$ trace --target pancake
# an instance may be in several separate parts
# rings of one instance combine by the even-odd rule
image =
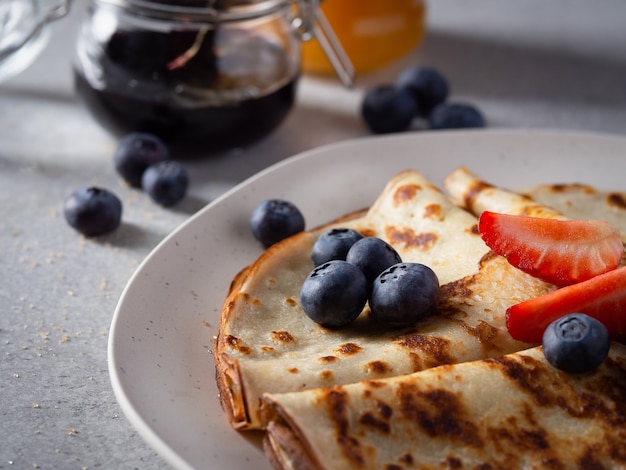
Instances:
[[[525,190],[523,193],[539,204],[547,205],[571,218],[584,220],[595,219],[605,220],[617,227],[622,235],[622,241],[626,241],[626,193],[599,189],[586,184],[546,184],[535,186]]]
[[[483,180],[465,168],[459,168],[448,175],[444,181],[444,186],[453,201],[478,217],[484,211],[488,211],[527,216],[566,219],[591,220],[605,220],[615,226],[622,235],[622,240],[626,242],[626,193],[600,189],[584,184],[540,184],[518,192],[497,186]]]
[[[453,201],[461,207],[466,209],[477,217],[484,211],[488,211],[507,214],[549,218],[564,219],[568,218],[566,214],[555,209],[549,204],[542,204],[534,200],[531,196],[496,186],[479,178],[466,168],[462,167],[450,173],[444,180],[444,186]]]
[[[259,413],[260,397],[265,393],[286,393],[402,375],[438,366],[498,356],[528,348],[528,344],[513,340],[505,328],[505,311],[509,306],[551,291],[553,287],[510,266],[504,258],[493,255],[477,234],[477,217],[458,207],[422,175],[414,171],[405,171],[394,177],[386,186],[369,210],[317,229],[300,233],[269,248],[261,257],[234,280],[223,307],[215,350],[216,376],[222,405],[232,426],[238,430],[263,428]],[[439,299],[430,317],[409,327],[391,329],[375,323],[366,307],[354,323],[340,330],[330,330],[316,324],[305,315],[299,303],[299,293],[302,283],[313,267],[310,252],[314,242],[323,231],[333,226],[353,228],[368,236],[378,236],[392,245],[406,262],[418,262],[430,266],[438,276],[441,285]]]
[[[276,469],[310,470],[337,469],[386,469],[487,468],[492,469],[535,468],[563,469],[568,468],[625,468],[626,416],[626,346],[614,342],[606,360],[595,372],[577,375],[560,372],[547,362],[540,347],[498,357],[460,364],[442,366],[404,376],[294,393],[264,395],[263,415],[268,429],[265,439],[265,451]]]

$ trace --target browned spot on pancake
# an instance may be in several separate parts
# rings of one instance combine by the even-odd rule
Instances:
[[[464,195],[463,199],[465,204],[467,208],[471,209],[472,208],[477,197],[484,191],[488,189],[492,189],[493,186],[483,181],[477,181],[471,186],[467,189]]]
[[[478,228],[478,224],[473,224],[467,232],[473,235],[477,235],[480,236],[480,233]]]
[[[337,361],[339,359],[335,356],[325,356],[318,358],[318,361],[322,363],[329,363]]]
[[[287,369],[289,373],[293,373],[294,374],[299,372],[298,368],[294,368],[296,367]]]
[[[379,375],[386,374],[392,371],[393,369],[389,364],[383,361],[378,360],[372,361],[364,365],[363,368],[367,373],[371,373]]]
[[[626,209],[626,201],[622,195],[618,193],[611,193],[607,195],[607,202],[609,206],[618,208],[619,209]]]
[[[558,407],[571,416],[577,418],[591,418],[600,419],[608,426],[619,430],[619,439],[626,439],[626,407],[622,405],[626,400],[626,369],[624,364],[617,364],[608,358],[601,368],[616,369],[605,375],[600,368],[594,376],[594,380],[587,383],[588,392],[577,391],[571,382],[564,381],[556,370],[549,369],[550,373],[546,373],[546,368],[544,364],[528,356],[520,355],[518,360],[504,356],[487,359],[489,363],[496,364],[508,378],[516,384],[518,388],[530,396],[536,405],[548,407]],[[619,406],[610,406],[611,401]],[[600,397],[605,396],[608,401]]]
[[[298,305],[296,301],[295,300],[291,298],[287,298],[285,301],[286,304],[293,307]]]
[[[256,299],[253,299],[251,303],[253,304],[251,305],[257,306],[261,305],[261,301],[260,300],[255,298]]]
[[[359,441],[349,433],[349,427],[348,412],[349,408],[348,397],[346,392],[337,387],[334,387],[324,392],[320,398],[321,403],[326,405],[327,412],[335,425],[335,438],[344,456],[357,468],[365,465],[365,459]]]
[[[413,465],[413,464],[415,460],[412,454],[408,453],[399,458],[398,460],[403,463],[407,465]]]
[[[386,386],[387,385],[383,382],[376,380],[369,380],[362,382],[368,387],[374,389],[382,388]]]
[[[271,352],[275,350],[275,348],[268,346],[262,346],[261,349],[262,351],[267,352]]]
[[[433,233],[421,233],[417,234],[413,229],[407,228],[401,230],[392,226],[387,226],[385,230],[385,234],[392,246],[401,245],[405,248],[416,248],[425,251],[430,250],[437,240],[437,235]]]
[[[434,336],[423,335],[415,333],[409,333],[404,335],[392,338],[392,341],[399,346],[410,350],[419,351],[413,359],[414,361],[419,359],[420,364],[413,364],[417,369],[414,370],[421,370],[438,365],[447,364],[454,362],[454,358],[450,354],[450,341],[446,339]]]
[[[461,460],[457,457],[448,457],[445,461],[445,467],[453,469],[458,468],[462,468],[463,464]]]
[[[393,411],[392,407],[388,404],[381,400],[376,400],[377,410],[382,417],[386,419],[390,419],[393,413]]]
[[[398,386],[396,393],[398,399],[400,412],[407,419],[414,422],[427,434],[432,437],[443,437],[473,447],[479,448],[484,446],[477,424],[470,418],[458,395],[448,390],[441,389],[419,390],[416,385],[409,382],[401,382]]]
[[[408,202],[412,200],[418,192],[422,189],[421,186],[413,184],[400,186],[396,191],[393,196],[393,206],[397,207]]]
[[[470,298],[473,294],[471,287],[474,281],[473,276],[469,277],[466,277],[440,286],[439,297],[439,304],[443,304],[447,299],[454,298],[460,300]],[[438,309],[441,308],[438,304]]]
[[[339,346],[335,351],[340,354],[347,355],[353,355],[361,351],[362,349],[360,346],[355,343],[344,343]]]
[[[384,466],[384,470],[404,470],[402,466],[395,464],[387,464]]]
[[[228,345],[239,352],[243,354],[250,354],[252,351],[250,347],[246,346],[242,340],[232,335],[228,335],[225,340]]]
[[[376,230],[370,228],[367,228],[363,229],[359,229],[358,231],[365,237],[377,236],[377,234]]]
[[[325,370],[320,373],[320,378],[325,381],[329,381],[333,380],[334,376],[332,371],[328,370]]]
[[[267,280],[267,284],[272,285],[276,284],[278,282],[275,279],[271,278]]]
[[[390,423],[386,420],[380,418],[376,416],[371,411],[366,411],[359,416],[359,421],[362,425],[374,428],[383,433],[387,435],[390,431]]]
[[[487,427],[486,431],[489,438],[500,452],[506,453],[514,449],[521,452],[538,451],[547,451],[550,447],[546,431],[538,426],[532,409],[528,408],[518,416],[509,416],[501,426],[495,427]],[[542,454],[547,458],[548,454]]]
[[[293,343],[295,342],[295,339],[289,332],[285,331],[271,331],[271,336],[274,341],[279,342],[284,344]]]
[[[442,220],[443,215],[442,214],[442,209],[440,205],[438,204],[430,204],[426,206],[425,205],[423,216],[428,219]]]

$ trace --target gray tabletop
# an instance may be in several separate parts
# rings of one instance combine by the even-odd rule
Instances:
[[[199,209],[233,185],[273,163],[307,149],[368,134],[357,112],[365,89],[391,79],[409,63],[434,65],[449,77],[454,99],[473,102],[484,112],[492,128],[541,128],[593,131],[626,135],[626,3],[622,0],[520,0],[512,3],[495,0],[434,0],[430,2],[427,39],[416,52],[381,71],[360,77],[355,90],[345,90],[333,78],[303,77],[296,107],[282,126],[267,139],[251,147],[227,152],[214,157],[188,162],[192,179],[189,197],[175,209],[163,209],[150,202],[146,196],[121,184],[110,160],[116,141],[96,125],[74,95],[70,64],[82,3],[78,3],[70,16],[53,25],[51,40],[41,57],[22,74],[0,85],[0,263],[4,280],[0,286],[0,467],[5,468],[168,468],[164,460],[147,446],[122,414],[110,387],[106,353],[109,327],[114,309],[127,281],[147,254],[168,234]],[[110,236],[96,240],[81,237],[64,223],[61,206],[70,189],[93,183],[111,188],[122,198],[125,208],[123,227]]]

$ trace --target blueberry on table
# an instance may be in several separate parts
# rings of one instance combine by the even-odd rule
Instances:
[[[364,274],[367,280],[370,285],[380,273],[389,267],[402,261],[400,256],[393,247],[378,237],[365,237],[353,244],[346,256],[346,261],[358,267]]]
[[[120,176],[132,186],[137,188],[141,187],[142,175],[149,166],[170,159],[169,150],[165,143],[158,137],[152,134],[136,132],[126,135],[119,141],[114,154],[114,161],[115,167]]]
[[[268,247],[286,238],[304,230],[305,226],[305,220],[299,209],[292,203],[288,201],[280,199],[268,199],[257,206],[253,212],[250,221],[250,227],[254,237],[266,247]]]
[[[175,161],[167,160],[149,166],[143,173],[141,184],[142,189],[157,203],[163,206],[171,206],[182,200],[186,195],[189,184],[189,177],[183,165]]]
[[[99,236],[112,232],[118,228],[121,222],[122,210],[122,204],[119,198],[109,190],[97,187],[87,187],[78,189],[72,192],[65,200],[63,210],[64,216],[68,224],[81,233],[87,236]]]
[[[438,298],[439,292],[439,284],[438,277],[430,267],[418,263],[400,263],[392,266],[381,273],[373,282],[369,302],[372,316],[376,321],[393,326],[403,326],[415,323],[426,317]]]
[[[599,321],[585,314],[575,313],[561,317],[550,324],[546,329],[543,335],[543,352],[549,363],[561,370],[572,373],[582,373],[594,371],[607,357],[610,346],[610,340],[607,328]]]
[[[486,126],[486,122],[484,117],[478,109],[472,105],[460,103],[445,103],[436,107],[429,116],[429,125],[431,129],[448,129],[471,128],[481,128]]]
[[[417,104],[418,111],[421,116],[426,116],[438,105],[446,101],[449,91],[449,87],[446,78],[437,70],[431,67],[419,66],[413,66],[401,72],[396,82],[396,86],[402,89],[406,89],[410,92]]]
[[[345,260],[349,250],[355,242],[363,238],[363,235],[355,230],[348,228],[332,228],[320,235],[314,244],[311,253],[311,259],[316,267],[328,261],[335,260]]]
[[[375,133],[380,134],[404,131],[408,129],[417,113],[416,103],[410,93],[406,90],[395,87],[391,85],[379,85],[366,93],[361,106],[361,114],[365,122],[371,131]]]
[[[369,288],[368,283],[363,273],[356,266],[341,260],[332,260],[313,269],[303,283],[300,293],[300,303],[307,316],[315,322],[328,328],[339,328],[347,325],[357,318],[366,304]]]

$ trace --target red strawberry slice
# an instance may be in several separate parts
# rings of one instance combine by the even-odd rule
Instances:
[[[478,228],[481,236],[492,251],[507,258],[509,263],[527,273],[558,286],[564,286],[583,281],[616,268],[620,262],[624,250],[619,231],[606,221],[596,220],[562,220],[503,214],[486,211],[480,215]]]
[[[572,313],[584,313],[595,318],[603,323],[607,328],[612,339],[622,342],[626,341],[626,267],[622,267],[583,282],[558,289],[549,293],[512,306],[506,311],[506,325],[512,337],[517,340],[530,343],[540,343],[545,329],[553,321],[565,315]]]

